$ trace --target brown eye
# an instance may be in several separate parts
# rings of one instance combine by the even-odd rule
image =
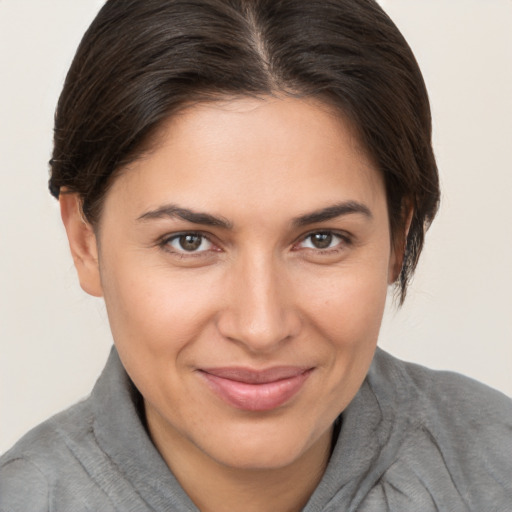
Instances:
[[[320,251],[328,249],[335,249],[343,247],[345,245],[350,245],[350,241],[345,236],[329,231],[320,231],[318,232],[311,233],[304,238],[297,247],[303,249],[311,249]]]
[[[204,236],[198,233],[182,233],[184,234],[175,235],[166,242],[175,252],[186,252],[190,253],[195,252],[203,252],[211,249],[212,245],[210,241]]]
[[[182,249],[186,251],[193,251],[197,250],[200,246],[202,241],[202,237],[198,235],[194,234],[187,234],[179,237],[179,243]]]
[[[332,240],[333,242],[333,237],[332,233],[315,233],[310,236],[311,244],[316,248],[321,249],[325,249],[331,246]]]

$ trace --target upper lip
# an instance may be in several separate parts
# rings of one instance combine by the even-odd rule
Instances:
[[[277,366],[261,370],[241,367],[202,368],[201,371],[213,376],[249,384],[263,384],[296,377],[312,369],[311,367],[293,366]]]

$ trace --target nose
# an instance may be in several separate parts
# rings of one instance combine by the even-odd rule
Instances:
[[[223,336],[243,346],[252,353],[269,353],[274,351],[299,333],[301,323],[299,312],[294,305],[292,287],[287,275],[286,270],[269,256],[263,255],[258,256],[253,255],[238,261],[230,270],[225,289],[227,300],[218,317],[218,328]]]

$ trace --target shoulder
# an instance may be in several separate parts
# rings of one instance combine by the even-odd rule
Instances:
[[[73,447],[90,437],[92,430],[92,423],[93,419],[88,402],[84,401],[56,415],[33,429],[24,436],[8,451],[0,457],[0,511],[37,511],[49,510],[49,490],[54,489],[58,479],[62,482],[62,475],[72,475],[81,470],[80,465],[74,453]],[[30,483],[30,492],[27,492],[27,483]]]
[[[2,468],[12,460],[20,459],[32,460],[36,466],[49,469],[68,455],[72,442],[87,437],[92,431],[92,426],[94,418],[88,399],[59,413],[32,429],[26,434],[8,451],[0,457],[0,468]]]
[[[15,512],[20,511],[43,512],[49,510],[49,501],[48,482],[44,474],[29,460],[22,457],[8,457],[2,463],[0,467],[0,510],[3,512]],[[30,492],[27,492],[27,484],[30,483]]]
[[[419,412],[424,411],[426,415],[421,415],[423,419],[432,418],[431,422],[454,423],[453,427],[460,426],[469,429],[488,424],[507,426],[512,426],[512,399],[502,393],[466,376],[453,372],[432,370],[417,364],[402,361],[379,349],[375,357],[372,369],[379,385],[385,383],[392,385],[395,400],[406,402],[410,406],[414,406]]]
[[[384,395],[383,403],[393,409],[397,423],[401,421],[398,416],[404,418],[404,432],[393,463],[388,469],[382,480],[381,484],[392,489],[406,488],[414,481],[432,497],[451,496],[445,499],[450,503],[461,503],[460,510],[506,510],[505,505],[512,502],[512,403],[509,397],[470,378],[451,372],[431,370],[418,365],[401,361],[379,350],[375,358],[371,376],[376,395]],[[388,386],[387,390],[378,390],[377,387]]]
[[[140,468],[133,455],[139,455],[144,462],[148,457],[148,452],[154,448],[142,425],[134,401],[137,396],[114,348],[108,361],[91,394],[87,399],[54,416],[29,432],[12,448],[0,457],[0,512],[36,512],[47,510],[54,512],[65,512],[129,510],[139,512],[149,509],[139,494],[140,489],[146,489],[148,480],[138,474]],[[155,450],[153,459],[167,468]],[[147,463],[151,469],[145,473],[150,475],[154,463]]]

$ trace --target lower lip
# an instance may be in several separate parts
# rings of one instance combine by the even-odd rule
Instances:
[[[249,411],[267,411],[275,409],[285,404],[300,391],[312,370],[308,370],[301,374],[288,378],[268,383],[252,384],[242,382],[220,377],[204,372],[201,373],[212,391],[218,396],[230,405],[238,409]]]

